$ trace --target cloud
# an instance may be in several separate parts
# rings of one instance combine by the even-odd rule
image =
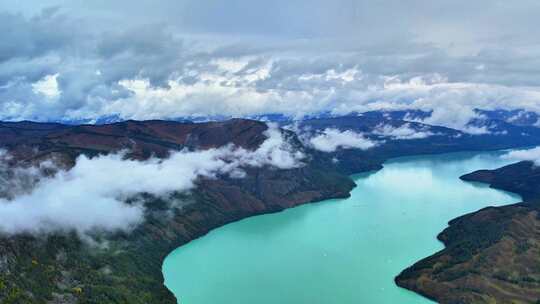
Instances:
[[[287,142],[279,129],[272,127],[266,131],[267,140],[256,150],[250,151],[230,145],[222,148],[199,151],[175,151],[166,159],[152,159],[141,161],[125,159],[123,153],[106,155],[90,158],[83,156],[78,157],[73,168],[67,171],[61,170],[51,177],[39,175],[36,168],[29,168],[25,175],[40,178],[30,190],[16,192],[11,198],[0,199],[0,231],[11,234],[21,232],[37,233],[63,229],[74,230],[83,235],[94,230],[115,231],[128,231],[144,220],[145,209],[141,202],[125,203],[139,193],[146,193],[158,196],[166,196],[174,192],[185,192],[195,188],[197,180],[201,178],[214,178],[220,175],[229,175],[235,178],[240,178],[245,174],[242,168],[247,166],[252,167],[273,166],[283,169],[295,168],[302,165],[301,160],[304,156],[301,151],[297,151]]]
[[[377,145],[377,143],[365,137],[361,134],[350,130],[341,131],[337,129],[329,128],[314,136],[309,139],[309,143],[314,149],[325,152],[334,152],[338,149],[356,149],[367,150]]]
[[[179,1],[165,0],[157,4],[145,0],[134,3],[123,1],[82,1],[47,0],[37,3],[3,5],[0,9],[0,28],[5,29],[0,46],[0,120],[61,120],[94,119],[114,115],[127,119],[175,118],[182,116],[228,115],[241,116],[281,112],[295,117],[325,111],[342,114],[354,111],[410,109],[431,110],[433,115],[425,122],[459,129],[471,133],[484,132],[467,124],[478,116],[474,109],[523,109],[540,114],[540,81],[536,76],[540,70],[540,48],[530,28],[535,29],[538,2],[526,0],[517,5],[491,1],[436,3],[415,0],[406,4],[391,0],[381,2],[344,0],[334,1],[281,0],[270,3],[237,0],[221,3],[190,0]]]
[[[408,123],[406,123],[398,127],[390,125],[380,125],[375,128],[373,132],[374,134],[386,137],[389,137],[393,139],[407,140],[414,139],[421,139],[429,137],[434,135],[436,135],[428,130],[416,130]]]
[[[32,83],[33,92],[37,94],[41,94],[47,98],[55,98],[59,96],[60,96],[61,92],[58,88],[58,84],[57,80],[58,74],[53,74],[55,75],[48,75],[33,84]]]
[[[536,165],[540,165],[540,146],[535,148],[524,150],[515,150],[503,155],[503,158],[508,159],[514,161],[531,161],[535,163]]]

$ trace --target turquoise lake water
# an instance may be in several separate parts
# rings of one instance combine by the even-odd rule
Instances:
[[[463,182],[457,177],[475,170],[495,168],[507,164],[497,153],[457,153],[443,155],[400,158],[385,163],[384,169],[374,173],[353,176],[357,185],[349,199],[323,201],[287,210],[283,212],[249,218],[217,229],[205,236],[175,250],[166,258],[163,267],[166,285],[177,297],[182,304],[270,304],[283,303],[306,304],[365,304],[420,304],[433,302],[396,286],[393,279],[402,270],[422,258],[430,255],[443,248],[435,236],[446,227],[449,220],[484,207],[519,202],[520,196],[488,188],[488,186]]]

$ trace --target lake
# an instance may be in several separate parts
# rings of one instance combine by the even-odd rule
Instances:
[[[449,220],[484,207],[508,204],[521,201],[518,195],[492,189],[484,185],[468,183],[459,180],[459,176],[479,169],[493,169],[509,163],[500,158],[500,152],[486,153],[459,153],[401,158],[386,162],[383,170],[352,176],[357,184],[349,199],[331,200],[305,205],[278,213],[253,217],[216,229],[205,236],[173,251],[164,261],[163,268],[166,286],[175,294],[182,304],[262,304],[291,303],[298,304],[337,303],[420,304],[433,302],[396,286],[393,280],[403,269],[443,248],[435,236],[446,227]]]

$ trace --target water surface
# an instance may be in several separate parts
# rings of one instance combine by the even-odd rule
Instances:
[[[396,286],[392,280],[402,270],[416,261],[443,248],[435,236],[445,228],[450,219],[490,205],[500,205],[518,202],[519,196],[458,180],[460,175],[479,169],[495,168],[507,164],[494,153],[457,153],[443,155],[400,158],[385,163],[384,169],[374,173],[353,176],[358,186],[354,189],[350,198],[341,200],[328,200],[320,203],[306,205],[279,213],[254,217],[219,228],[203,237],[175,250],[164,260],[163,271],[167,287],[185,304],[274,304],[279,303],[312,304],[322,303],[357,304],[420,304],[433,302]]]

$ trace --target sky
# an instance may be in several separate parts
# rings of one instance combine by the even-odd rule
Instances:
[[[427,122],[462,129],[469,120],[476,117],[475,109],[523,109],[540,113],[540,29],[538,22],[540,2],[531,0],[511,1],[448,1],[340,0],[212,1],[190,0],[137,1],[73,0],[10,1],[0,0],[0,120],[75,120],[117,116],[124,119],[167,119],[189,116],[228,115],[237,117],[269,113],[281,113],[296,117],[325,111],[340,114],[373,110],[420,109],[434,112]]]

